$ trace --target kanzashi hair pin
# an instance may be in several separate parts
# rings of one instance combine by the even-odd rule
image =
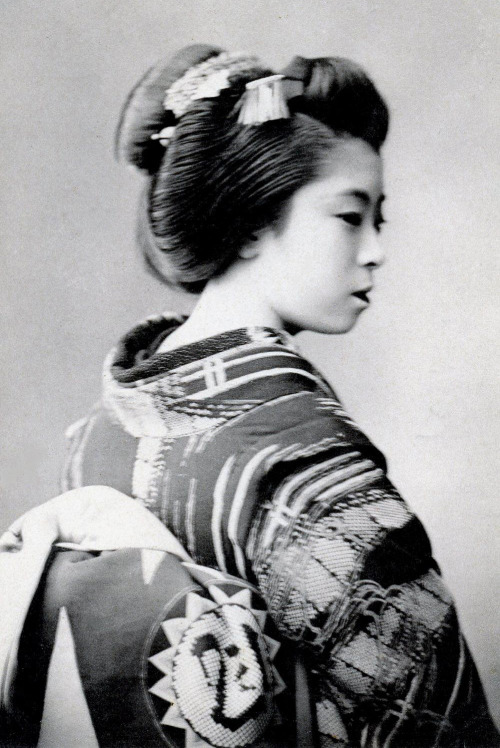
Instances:
[[[170,126],[164,128],[160,131],[151,135],[150,138],[152,140],[159,140],[160,144],[166,147],[173,136],[175,132],[175,126]]]
[[[238,119],[239,123],[245,125],[258,125],[267,121],[287,119],[291,116],[285,99],[282,82],[285,76],[281,74],[276,74],[248,82],[246,86]]]

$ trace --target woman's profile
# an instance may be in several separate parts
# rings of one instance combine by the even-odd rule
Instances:
[[[139,208],[138,239],[149,267],[165,281],[200,296],[189,318],[169,312],[148,318],[124,336],[105,361],[102,398],[89,415],[71,429],[63,482],[64,495],[30,517],[58,519],[52,540],[82,545],[55,552],[31,610],[19,648],[19,679],[37,626],[43,627],[46,655],[65,626],[82,661],[83,616],[99,651],[100,631],[112,614],[109,603],[123,606],[128,583],[134,590],[134,556],[124,556],[115,593],[107,575],[114,556],[99,552],[134,547],[161,554],[161,543],[95,544],[100,531],[84,536],[68,508],[80,489],[104,486],[120,492],[156,517],[180,545],[175,563],[141,554],[142,581],[150,592],[152,583],[177,584],[165,611],[134,646],[142,652],[136,676],[146,717],[130,716],[138,702],[121,671],[113,670],[114,695],[102,697],[103,679],[94,681],[97,659],[78,665],[99,745],[264,746],[462,747],[499,745],[479,678],[424,528],[387,477],[385,458],[350,418],[328,382],[298,350],[293,336],[302,331],[344,335],[369,308],[384,254],[380,235],[384,197],[382,150],[389,126],[388,107],[368,75],[357,64],[342,58],[295,59],[278,74],[255,57],[198,44],[151,68],[133,89],[122,112],[116,139],[117,155],[143,172],[147,180]],[[291,728],[284,717],[280,729],[273,704],[289,689],[296,694]],[[270,655],[276,641],[289,659],[301,662],[288,680],[286,664]],[[26,538],[30,512],[3,546],[12,548]],[[134,618],[124,611],[120,646],[127,648]],[[172,606],[188,588],[181,613]],[[80,602],[95,595],[90,615]],[[117,692],[125,705],[117,718]],[[140,608],[132,595],[127,605]]]

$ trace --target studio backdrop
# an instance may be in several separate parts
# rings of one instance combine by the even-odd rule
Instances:
[[[497,121],[494,36],[499,14],[496,0],[197,0],[87,0],[84,4],[66,0],[5,0],[1,4],[1,207],[0,336],[2,355],[0,521],[2,528],[23,511],[57,493],[66,427],[86,413],[99,394],[101,365],[105,354],[123,332],[146,315],[169,309],[188,311],[193,300],[165,288],[146,273],[134,245],[135,213],[141,178],[113,160],[113,135],[123,98],[148,65],[192,42],[210,42],[233,51],[252,51],[277,69],[294,56],[346,55],[364,65],[388,101],[392,116],[390,135],[385,147],[387,206],[383,240],[388,259],[379,274],[372,307],[352,334],[335,337],[300,335],[299,344],[324,373],[359,424],[388,457],[391,478],[428,529],[438,561],[457,602],[462,624],[476,659],[496,717],[500,718],[499,513],[498,491],[499,397],[495,361],[498,338],[498,211],[494,189],[498,173],[498,145],[493,136]]]

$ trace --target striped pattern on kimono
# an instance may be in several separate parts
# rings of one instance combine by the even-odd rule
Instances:
[[[169,352],[155,353],[158,344],[181,320],[159,316],[134,329],[106,359],[102,402],[73,430],[63,486],[107,484],[137,498],[172,530],[196,562],[255,581],[283,638],[292,641],[307,653],[313,689],[319,744],[324,748],[336,745],[385,746],[463,746],[466,735],[496,736],[473,662],[460,633],[452,600],[438,572],[425,530],[387,478],[385,459],[346,414],[341,403],[320,374],[296,351],[287,335],[267,328],[246,328],[221,334]]]

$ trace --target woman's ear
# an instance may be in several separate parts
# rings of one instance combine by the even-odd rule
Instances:
[[[253,232],[247,235],[247,241],[238,252],[238,256],[242,259],[252,259],[256,257],[260,254],[264,240],[269,231],[268,227]]]
[[[242,259],[252,259],[259,255],[258,239],[255,235],[251,235],[250,242],[244,245],[238,252],[238,257]]]

